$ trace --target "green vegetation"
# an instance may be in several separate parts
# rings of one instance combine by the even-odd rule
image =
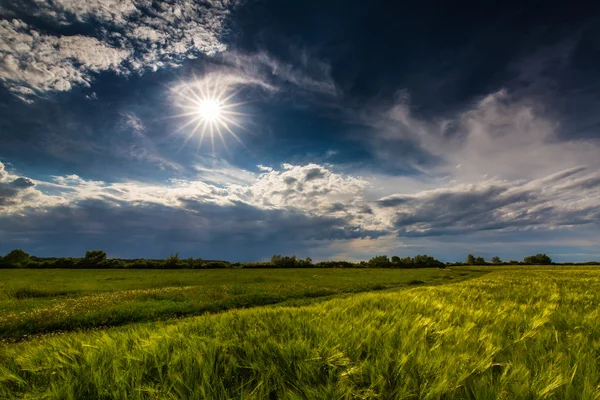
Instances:
[[[596,399],[600,397],[600,364],[598,360],[600,337],[600,271],[595,268],[501,267],[482,268],[492,272],[474,279],[438,286],[415,286],[409,290],[360,294],[299,307],[257,308],[191,318],[176,322],[139,324],[97,332],[73,333],[15,344],[0,345],[0,398],[96,399],[100,398],[137,399],[164,398],[213,399],[401,399]]]
[[[14,249],[5,255],[2,260],[2,264],[11,264],[17,266],[21,266],[26,263],[30,261],[30,255],[21,249]]]
[[[242,269],[208,270],[136,270],[90,269],[65,270],[15,269],[3,270],[0,276],[0,340],[16,340],[36,334],[79,329],[121,325],[129,323],[181,317],[225,310],[277,303],[293,299],[315,298],[340,294],[403,287],[418,281],[431,284],[461,279],[478,274],[434,269],[409,270],[375,269],[288,269],[250,270]]]
[[[445,268],[446,265],[433,257],[425,255],[418,255],[414,257],[409,257],[401,258],[397,256],[393,256],[391,260],[385,255],[376,256],[369,260],[367,264],[369,267],[384,268],[391,268],[395,267],[406,268],[428,268],[432,267]]]
[[[553,263],[551,258],[545,254],[539,254],[532,256],[526,256],[522,262],[512,260],[509,262],[502,262],[499,256],[492,257],[491,262],[487,262],[484,257],[478,256],[477,257],[472,254],[468,254],[465,263],[449,263],[449,265],[502,265],[548,265],[552,264],[559,265],[595,265],[599,263],[594,261],[581,263]]]
[[[91,268],[138,269],[232,269],[283,268],[427,268],[434,267],[445,268],[447,265],[430,256],[424,255],[401,258],[394,256],[391,261],[387,256],[376,256],[368,262],[363,261],[355,263],[346,261],[327,261],[315,263],[309,258],[303,259],[292,256],[273,255],[270,261],[264,262],[255,262],[233,263],[221,260],[204,260],[200,258],[181,259],[177,252],[163,260],[131,259],[108,259],[105,251],[99,250],[87,251],[84,258],[44,258],[31,256],[19,248],[10,252],[4,257],[0,257],[0,268],[26,268],[30,269],[47,268],[68,268],[72,269]]]
[[[87,251],[84,258],[84,261],[89,264],[98,264],[106,260],[107,258],[107,253],[101,250],[93,250],[91,251]]]
[[[525,257],[524,262],[525,264],[538,265],[548,265],[552,263],[552,261],[550,257],[545,254],[536,254],[538,255]]]
[[[550,257],[545,254],[541,254],[525,257],[523,261],[512,260],[508,262],[502,262],[499,256],[492,257],[491,262],[487,262],[483,257],[469,254],[465,262],[448,262],[444,263],[431,256],[425,255],[417,255],[413,257],[405,257],[381,255],[376,256],[367,261],[354,262],[344,261],[323,261],[315,263],[308,257],[304,259],[293,256],[273,255],[270,261],[256,262],[232,262],[221,260],[205,260],[201,258],[194,258],[180,259],[178,252],[162,260],[140,259],[124,259],[108,258],[106,252],[99,250],[86,251],[84,258],[46,258],[31,256],[21,249],[15,249],[0,259],[0,268],[54,269],[58,268],[81,269],[87,268],[120,269],[248,269],[271,268],[422,268],[473,265],[597,265],[598,261],[593,261],[574,263],[554,263]]]

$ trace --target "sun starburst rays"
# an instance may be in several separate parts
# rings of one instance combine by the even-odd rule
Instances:
[[[223,147],[228,150],[226,134],[228,134],[243,146],[242,140],[232,127],[247,130],[238,119],[251,115],[237,110],[239,106],[247,103],[246,101],[234,102],[229,102],[239,94],[240,90],[231,91],[229,85],[223,84],[218,78],[207,82],[207,80],[178,85],[176,92],[176,106],[183,111],[171,117],[187,119],[176,129],[175,133],[189,129],[179,150],[183,149],[194,137],[198,137],[197,148],[198,153],[207,135],[209,137],[213,153],[215,152],[215,136],[218,135]]]

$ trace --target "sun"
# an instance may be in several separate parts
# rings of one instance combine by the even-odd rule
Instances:
[[[208,136],[214,153],[215,150],[215,137],[219,137],[223,145],[227,148],[226,135],[230,136],[243,145],[238,135],[233,130],[237,128],[246,130],[240,123],[240,118],[250,115],[235,110],[245,102],[230,102],[240,91],[233,91],[230,85],[220,81],[218,77],[212,77],[208,76],[201,80],[195,80],[191,82],[181,83],[173,89],[175,96],[175,105],[184,112],[173,116],[175,118],[184,118],[185,122],[173,133],[185,131],[186,136],[180,150],[193,138],[197,138],[197,151],[199,151],[204,141]]]
[[[204,100],[199,104],[198,111],[200,115],[204,120],[209,121],[215,121],[219,120],[221,111],[219,102],[214,100]]]

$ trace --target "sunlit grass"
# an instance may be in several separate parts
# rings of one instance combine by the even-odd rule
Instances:
[[[6,270],[7,275],[2,275],[3,286],[0,290],[0,340],[10,341],[26,339],[32,335],[122,325],[130,323],[176,318],[231,309],[273,304],[293,300],[304,300],[347,293],[395,288],[420,282],[433,283],[467,278],[458,272],[436,269],[403,270],[379,269],[272,269],[268,270],[157,271],[145,270],[107,271],[103,270]]]
[[[600,349],[600,271],[587,268],[563,272],[551,269],[499,271],[474,279],[442,286],[420,287],[402,291],[361,294],[301,307],[257,308],[191,318],[175,323],[140,324],[101,332],[69,334],[54,338],[0,347],[0,397],[36,396],[57,399],[72,398],[305,399],[595,399],[600,397],[600,366],[598,360]]]

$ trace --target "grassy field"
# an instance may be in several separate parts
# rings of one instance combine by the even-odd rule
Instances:
[[[237,270],[31,270],[2,270],[0,274],[0,340],[19,340],[37,334],[121,325],[129,323],[174,318],[237,308],[244,308],[278,303],[291,300],[312,299],[341,294],[394,288],[426,283],[431,284],[462,279],[479,274],[472,271],[463,272],[435,269],[411,270],[377,269],[289,269]]]
[[[599,399],[600,392],[600,268],[488,268],[493,272],[471,279],[449,284],[352,295],[299,307],[260,307],[189,318],[178,321],[134,324],[102,331],[73,333],[0,346],[0,398],[103,399],[409,399]]]

